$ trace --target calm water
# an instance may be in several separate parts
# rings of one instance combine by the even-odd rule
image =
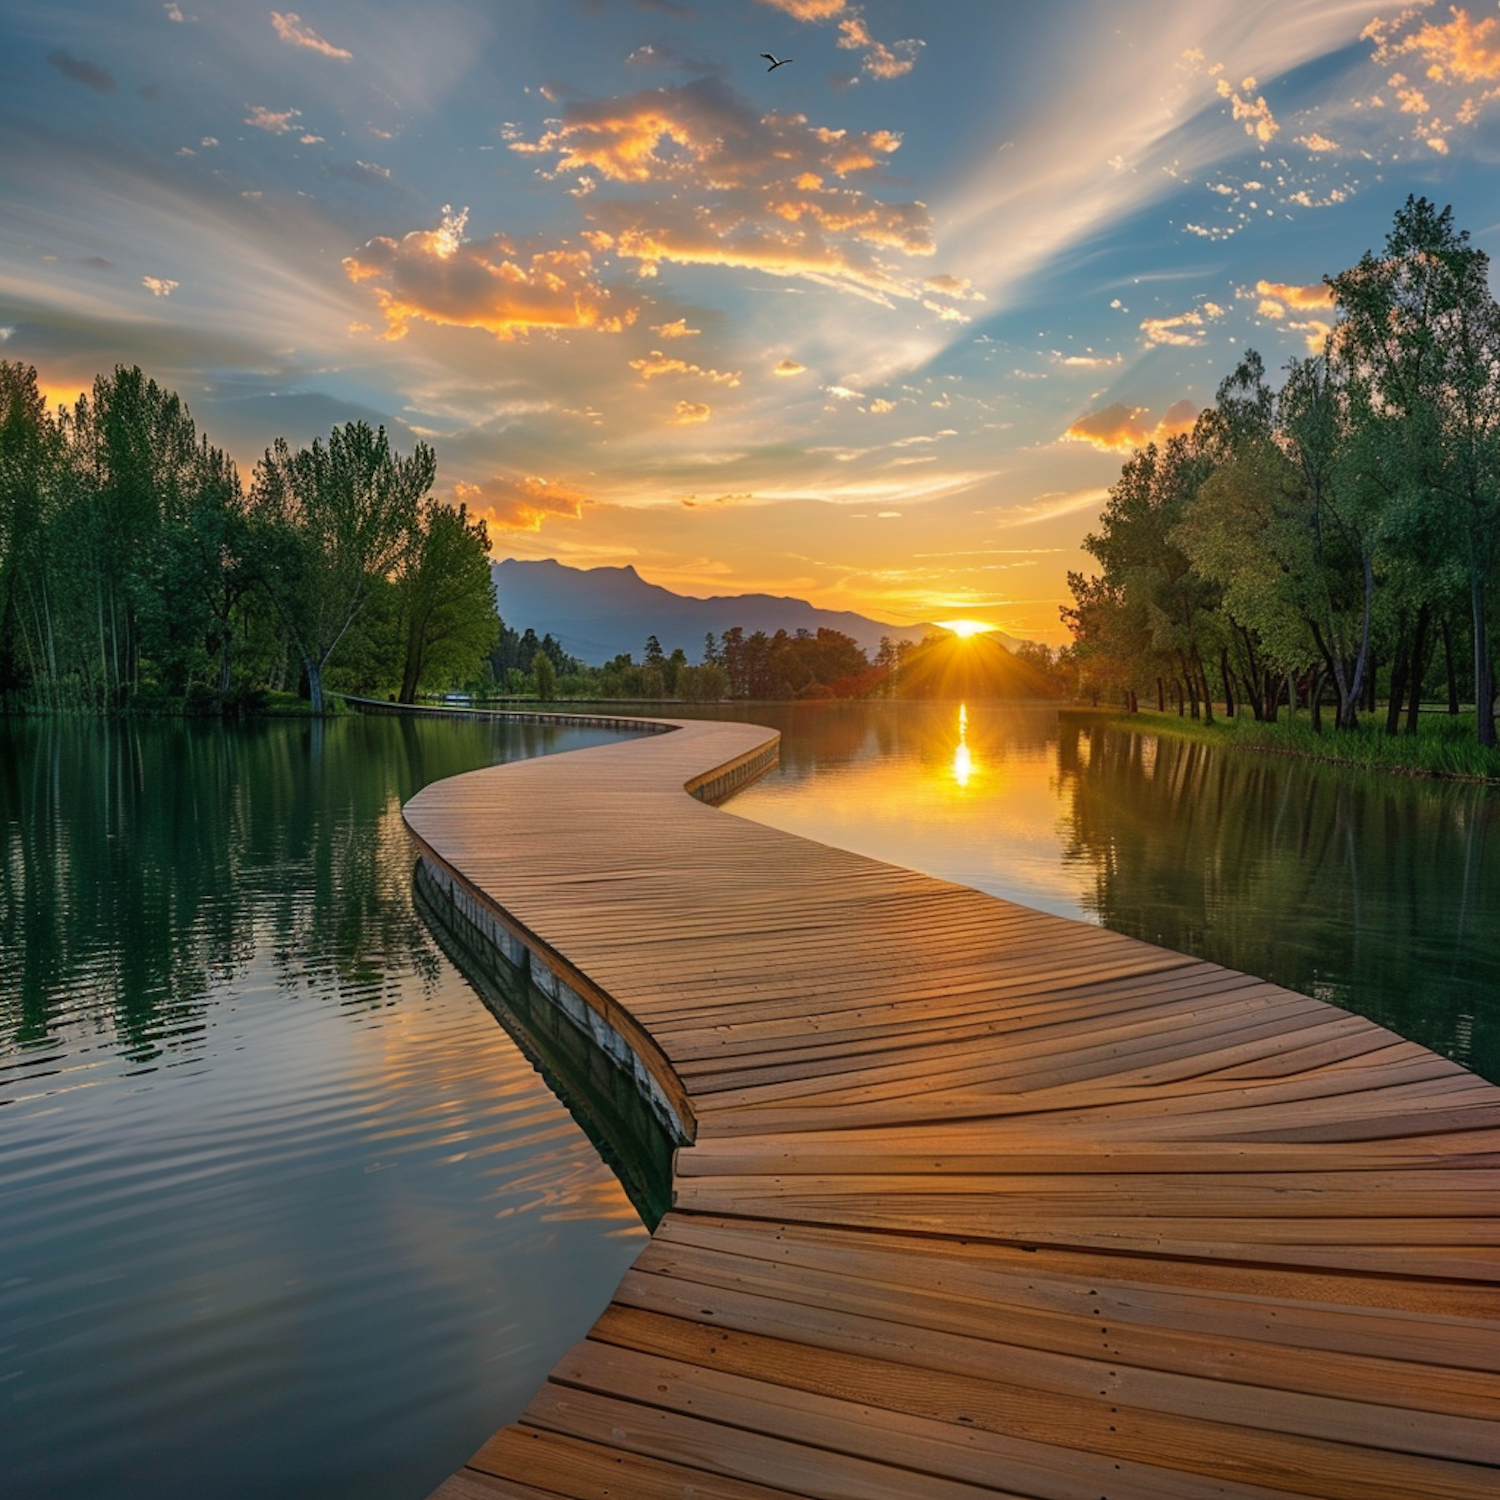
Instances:
[[[1294,758],[1218,753],[1197,744],[1110,731],[1060,732],[1056,711],[1016,709],[948,704],[830,704],[755,711],[754,718],[784,729],[782,768],[728,804],[740,815],[1211,959],[1356,1010],[1500,1083],[1500,789],[1324,769]]]
[[[559,1353],[584,1333],[645,1235],[599,1158],[414,916],[400,801],[428,781],[500,759],[597,742],[600,734],[379,719],[234,730],[183,725],[0,725],[0,1493],[18,1496],[420,1497],[528,1399]],[[752,710],[785,731],[782,768],[729,804],[735,813],[1213,958],[1360,1010],[1500,1081],[1500,841],[1495,790],[1349,774],[1113,732],[1062,733],[1052,711],[880,703]]]
[[[285,722],[240,731],[176,724],[111,727],[85,722],[0,726],[0,1494],[18,1497],[377,1497],[418,1500],[530,1397],[558,1355],[586,1330],[644,1240],[644,1229],[597,1154],[415,919],[400,802],[427,781],[502,759],[597,742],[601,734],[358,718],[321,727]]]

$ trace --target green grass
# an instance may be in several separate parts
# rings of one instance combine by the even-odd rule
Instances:
[[[1231,749],[1301,756],[1323,762],[1421,776],[1500,782],[1500,751],[1482,749],[1476,742],[1476,722],[1473,713],[1451,716],[1441,711],[1422,714],[1416,735],[1384,733],[1384,711],[1368,717],[1352,732],[1337,731],[1325,706],[1323,733],[1315,733],[1305,709],[1289,720],[1284,711],[1276,723],[1256,722],[1247,712],[1232,721],[1217,715],[1212,723],[1146,710],[1137,714],[1111,713],[1107,721],[1125,727],[1203,741]]]

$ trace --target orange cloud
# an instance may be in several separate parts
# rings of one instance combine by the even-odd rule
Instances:
[[[567,484],[532,476],[518,480],[502,477],[491,478],[482,484],[458,482],[454,485],[455,498],[468,505],[471,512],[484,518],[493,529],[538,532],[548,518],[579,519],[589,502],[583,492]]]
[[[275,134],[284,134],[300,128],[292,123],[302,114],[299,110],[291,109],[281,112],[275,112],[264,106],[247,106],[250,112],[244,119],[244,123]]]
[[[772,373],[777,376],[786,377],[794,376],[805,372],[806,366],[790,358],[783,358],[774,368]]]
[[[1273,298],[1292,309],[1312,311],[1331,308],[1333,301],[1332,289],[1323,283],[1300,285],[1277,283],[1261,280],[1256,283],[1255,291],[1261,298]]]
[[[1261,280],[1256,283],[1253,294],[1259,297],[1257,314],[1270,320],[1284,322],[1286,327],[1303,333],[1308,350],[1315,354],[1321,351],[1332,328],[1331,318],[1309,317],[1287,321],[1289,313],[1330,313],[1333,305],[1332,290],[1324,284],[1300,285],[1277,283]]]
[[[651,330],[664,339],[675,339],[698,336],[702,330],[687,326],[685,317],[659,325],[653,325]]]
[[[911,71],[924,42],[916,39],[907,39],[887,45],[876,40],[869,31],[860,7],[845,0],[760,0],[799,21],[817,23],[836,20],[840,34],[837,45],[844,50],[863,50],[862,70],[876,79],[889,79],[903,76]]]
[[[297,13],[280,13],[272,11],[271,16],[272,24],[281,40],[285,43],[314,51],[331,58],[345,60],[353,58],[351,52],[330,43],[302,22]]]
[[[846,10],[846,0],[761,0],[761,2],[782,11],[800,21],[815,22],[831,19]]]
[[[1138,325],[1145,335],[1147,348],[1162,345],[1188,347],[1202,346],[1204,340],[1204,333],[1207,323],[1222,316],[1224,309],[1211,302],[1206,302],[1201,307],[1168,318],[1146,318]]]
[[[550,179],[583,170],[628,187],[655,182],[673,187],[645,198],[597,193],[588,197],[589,244],[638,263],[641,275],[654,276],[663,263],[733,267],[850,290],[881,301],[920,300],[927,292],[954,300],[976,295],[960,278],[910,277],[891,256],[924,257],[934,253],[931,215],[921,202],[888,202],[845,180],[877,169],[901,147],[900,136],[888,130],[853,131],[814,126],[801,114],[759,114],[716,79],[700,79],[687,85],[570,106],[562,119],[535,141],[512,141],[510,150],[553,159],[541,173]]]
[[[615,309],[611,295],[596,279],[590,254],[584,250],[551,249],[525,254],[501,234],[476,242],[462,237],[468,215],[445,208],[439,229],[412,231],[399,240],[378,236],[341,263],[351,281],[377,283],[372,290],[386,320],[386,339],[402,338],[413,320],[486,330],[507,341],[534,329],[551,330],[587,329],[616,333],[635,320],[636,308]]]
[[[1257,84],[1255,78],[1245,78],[1239,91],[1223,77],[1216,84],[1218,95],[1230,103],[1234,120],[1244,123],[1245,132],[1262,143],[1267,143],[1280,131],[1264,96],[1254,95]]]
[[[1175,402],[1154,424],[1149,422],[1149,409],[1117,402],[1079,418],[1062,434],[1062,441],[1083,442],[1103,451],[1127,452],[1154,442],[1158,443],[1192,430],[1200,409],[1188,399]]]
[[[738,387],[741,379],[741,372],[722,372],[666,356],[660,351],[651,351],[648,357],[631,360],[628,364],[646,381],[668,374],[693,375],[730,388]]]
[[[680,400],[676,405],[673,421],[674,425],[689,425],[707,421],[711,414],[711,407],[705,403]]]
[[[1456,125],[1474,125],[1486,105],[1500,97],[1500,22],[1493,16],[1475,22],[1468,8],[1450,6],[1447,23],[1426,22],[1414,30],[1409,30],[1422,7],[1413,4],[1388,21],[1378,18],[1365,28],[1361,38],[1375,42],[1372,59],[1379,66],[1396,66],[1388,81],[1400,102],[1400,112],[1418,117],[1411,136],[1442,156],[1449,152],[1449,138]],[[1411,82],[1402,68],[1410,62],[1422,68],[1426,86]]]
[[[863,71],[878,79],[890,79],[903,76],[912,71],[921,48],[926,44],[918,39],[904,39],[888,45],[873,39],[861,15],[855,13],[839,20],[839,47],[848,50],[864,50]]]

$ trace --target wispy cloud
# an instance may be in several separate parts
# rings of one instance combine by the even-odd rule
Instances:
[[[332,59],[351,60],[353,55],[350,51],[332,44],[306,24],[297,13],[281,13],[272,11],[271,22],[277,34],[284,43],[315,52]]]
[[[665,375],[691,375],[731,388],[739,386],[742,372],[722,372],[666,356],[660,351],[653,350],[647,357],[630,360],[629,367],[638,372],[644,382]]]
[[[73,55],[62,49],[56,49],[47,55],[47,63],[64,76],[102,94],[113,94],[117,89],[117,82],[113,74],[103,67]]]

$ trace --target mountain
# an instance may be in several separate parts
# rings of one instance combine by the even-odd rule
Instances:
[[[648,635],[655,634],[666,653],[681,647],[692,662],[700,659],[706,634],[740,626],[748,633],[763,631],[833,628],[851,637],[873,657],[882,639],[919,641],[928,627],[888,624],[851,612],[820,609],[801,599],[758,594],[698,598],[680,595],[641,579],[632,566],[574,569],[553,560],[530,561],[510,559],[491,565],[500,616],[513,628],[552,634],[570,654],[596,666],[625,651],[639,659]],[[1004,645],[1014,644],[1009,637],[997,635]]]

